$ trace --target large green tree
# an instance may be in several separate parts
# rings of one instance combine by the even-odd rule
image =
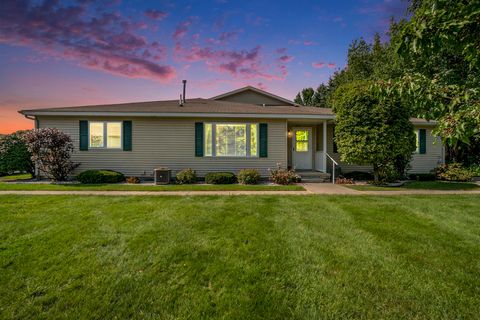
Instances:
[[[414,129],[410,119],[410,111],[398,97],[393,90],[389,90],[388,85],[366,80],[358,80],[339,86],[335,92],[332,99],[336,118],[335,132],[337,145],[342,161],[347,163],[368,164],[373,165],[375,182],[390,177],[391,172],[395,172],[397,163],[408,163],[416,147]],[[378,88],[385,85],[387,88]],[[402,174],[405,172],[396,172]]]
[[[25,131],[17,131],[17,132],[7,135],[0,137],[0,172],[7,174],[11,174],[18,171],[31,173],[33,176],[35,171],[34,165],[31,159],[31,154],[28,150],[25,142],[23,138]]]
[[[404,75],[398,83],[399,91],[415,109],[415,113],[419,116],[437,120],[439,124],[436,131],[448,146],[459,152],[462,148],[478,141],[478,137],[480,133],[480,1],[422,0],[412,1],[412,16],[410,20],[402,24],[393,38],[397,51],[405,61]]]

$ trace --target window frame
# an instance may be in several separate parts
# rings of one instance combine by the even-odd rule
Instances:
[[[260,145],[259,132],[259,123],[255,122],[229,122],[217,121],[215,122],[204,122],[203,131],[204,136],[203,143],[204,153],[204,157],[211,158],[259,158],[259,149]],[[216,155],[216,139],[217,133],[216,126],[218,125],[245,125],[246,136],[245,149],[245,155]],[[256,155],[251,155],[251,126],[255,124],[257,134],[256,141]],[[212,151],[210,155],[206,155],[206,148],[207,138],[206,131],[208,125],[211,125],[212,134],[211,135],[211,147]]]
[[[122,150],[123,148],[123,122],[121,121],[88,121],[88,145],[89,149],[96,149],[100,150],[104,149],[115,150]],[[92,146],[91,143],[91,134],[90,125],[93,123],[101,123],[103,126],[103,146],[101,147]],[[120,146],[118,147],[108,147],[108,125],[106,124],[113,124],[111,123],[115,123],[120,125]]]

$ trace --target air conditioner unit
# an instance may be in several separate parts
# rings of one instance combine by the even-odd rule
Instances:
[[[169,184],[171,175],[171,170],[167,168],[161,167],[163,168],[158,168],[154,169],[154,181],[156,185],[163,184]]]

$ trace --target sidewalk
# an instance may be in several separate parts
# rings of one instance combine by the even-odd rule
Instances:
[[[397,195],[465,195],[467,194],[480,195],[480,190],[465,191],[459,190],[412,190],[382,191],[362,191],[351,189],[345,186],[327,183],[305,183],[301,185],[307,190],[303,191],[0,191],[0,195],[73,195],[96,196],[231,196],[254,195],[376,195],[382,195],[386,196]]]

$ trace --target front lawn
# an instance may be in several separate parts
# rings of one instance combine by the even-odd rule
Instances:
[[[28,180],[32,178],[32,175],[27,173],[20,173],[22,174],[18,174],[6,176],[0,176],[0,182],[5,182],[19,180]]]
[[[197,184],[187,185],[177,185],[173,184],[169,185],[121,184],[50,184],[28,183],[0,183],[0,191],[33,191],[37,190],[44,191],[304,191],[305,189],[299,185],[290,185],[286,186],[265,184],[253,185],[242,185],[238,184],[218,185]]]
[[[400,187],[391,187],[368,185],[346,185],[350,188],[361,191],[391,191],[410,190],[414,189],[421,190],[472,190],[479,189],[480,187],[479,185],[474,183],[460,182],[429,181],[411,181]]]
[[[160,197],[0,196],[0,319],[58,318],[125,319],[131,318],[152,319],[343,319],[347,318],[404,319],[473,319],[480,315],[480,236],[480,200],[479,196],[458,195],[454,196],[384,196],[380,197],[318,196]]]

